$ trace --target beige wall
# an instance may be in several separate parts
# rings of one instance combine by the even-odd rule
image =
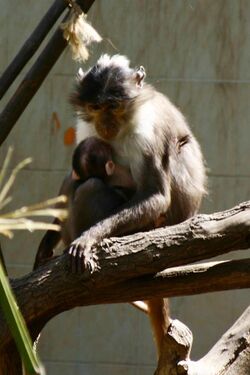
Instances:
[[[126,54],[134,64],[146,66],[149,81],[169,96],[186,115],[203,148],[208,167],[210,195],[204,203],[203,211],[208,212],[229,208],[239,202],[250,198],[250,165],[249,161],[250,117],[250,24],[248,18],[250,11],[250,3],[246,0],[97,0],[90,12],[92,23],[105,39],[90,62],[101,52]],[[143,315],[127,305],[117,305],[79,308],[59,316],[48,324],[43,333],[40,345],[40,353],[49,374],[87,374],[91,375],[108,374],[152,374],[155,363],[155,352],[151,339],[148,321]],[[9,145],[15,145],[15,155],[12,165],[29,155],[34,158],[33,164],[21,172],[13,192],[14,200],[13,207],[36,202],[56,194],[62,178],[70,165],[72,148],[64,145],[64,131],[75,123],[67,100],[76,68],[66,51],[18,122],[0,151],[1,162]],[[193,330],[194,338],[193,356],[197,358],[206,352],[209,348],[232,323],[249,303],[249,291],[232,291],[189,297],[177,298],[172,300],[172,315],[182,320]],[[49,6],[52,1],[12,0],[0,0],[0,71],[9,63]],[[16,235],[13,241],[4,241],[4,250],[11,276],[20,276],[30,271],[41,233],[30,234],[25,232]],[[62,127],[57,131],[52,117],[53,112],[57,113]],[[116,49],[112,48],[109,38]]]

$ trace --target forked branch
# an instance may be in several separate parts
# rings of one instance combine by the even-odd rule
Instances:
[[[36,271],[21,278],[11,281],[21,309],[34,338],[51,318],[64,311],[79,306],[108,303],[125,302],[159,296],[177,296],[240,288],[250,288],[250,259],[209,263],[184,266],[184,265],[240,249],[247,249],[250,245],[250,202],[245,202],[229,210],[209,215],[198,215],[178,225],[159,229],[145,233],[139,233],[129,236],[104,240],[97,249],[99,270],[90,275],[86,272],[81,275],[72,274],[69,270],[68,257],[66,253]],[[3,317],[0,314],[0,352],[5,353],[7,345],[11,343],[11,338]]]

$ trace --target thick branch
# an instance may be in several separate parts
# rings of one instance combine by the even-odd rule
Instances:
[[[249,235],[250,201],[227,211],[210,215],[199,215],[179,225],[141,234],[103,241],[102,245],[99,249],[99,261],[100,271],[94,273],[90,278],[88,274],[78,275],[72,275],[68,270],[68,258],[66,254],[52,261],[46,266],[12,283],[22,311],[30,327],[38,324],[42,325],[59,313],[77,306],[83,305],[130,301],[140,299],[147,299],[153,296],[170,296],[190,294],[235,288],[245,288],[250,286],[250,260],[213,263],[209,265],[188,266],[178,270],[172,269],[154,276],[150,276],[165,268],[199,260],[241,248],[247,248],[249,244]],[[0,316],[0,347],[8,342],[9,334],[4,323]],[[135,281],[130,279],[143,276]]]
[[[243,260],[212,262],[204,264],[178,267],[169,269],[154,275],[150,275],[125,281],[112,286],[112,289],[108,286],[102,289],[98,289],[95,293],[89,296],[88,300],[88,304],[92,304],[125,302],[137,300],[147,300],[153,297],[173,297],[228,290],[250,288],[250,259],[243,259]]]
[[[250,306],[236,322],[222,337],[218,343],[209,351],[207,355],[197,362],[199,367],[210,369],[210,374],[214,374],[220,373],[229,375],[236,374],[238,375],[250,373]],[[239,370],[244,362],[244,372]],[[209,374],[208,370],[206,374]],[[211,370],[212,367],[213,373]]]
[[[246,310],[233,326],[230,328],[207,354],[197,362],[189,360],[189,356],[192,344],[192,335],[188,327],[176,320],[172,321],[164,339],[157,369],[154,375],[242,375],[246,375],[250,373],[250,306]]]
[[[246,202],[229,210],[209,215],[198,215],[182,223],[175,226],[167,227],[145,233],[139,233],[129,236],[118,238],[107,239],[102,242],[97,250],[101,272],[96,272],[91,279],[96,283],[113,282],[147,274],[152,274],[167,268],[177,266],[188,264],[237,250],[242,249],[248,249],[250,246],[250,202]]]
[[[189,357],[193,339],[192,333],[187,326],[177,320],[173,320],[170,325],[166,334],[165,334],[157,369],[155,375],[182,375],[186,374],[185,370],[187,361],[189,364]],[[178,364],[181,363],[181,365]]]
[[[245,375],[250,373],[250,308],[249,306],[242,315],[236,322],[222,337],[208,353],[197,362],[189,361],[181,361],[177,368],[175,365],[176,371],[171,372],[171,375],[177,374],[198,375]],[[170,375],[170,372],[165,371],[166,367],[163,371],[159,372],[159,375]]]

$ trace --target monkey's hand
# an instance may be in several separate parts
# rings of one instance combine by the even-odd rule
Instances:
[[[73,273],[81,273],[86,270],[91,273],[98,269],[98,265],[97,263],[98,257],[95,251],[94,247],[98,241],[93,237],[88,235],[88,232],[85,232],[84,234],[72,242],[68,251],[70,256],[70,260],[71,268]]]

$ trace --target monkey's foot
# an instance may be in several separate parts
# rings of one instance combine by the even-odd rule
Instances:
[[[91,274],[99,268],[97,263],[98,257],[93,247],[95,243],[95,241],[88,240],[83,236],[72,242],[68,252],[70,256],[71,269],[73,273],[81,273],[87,270]]]

